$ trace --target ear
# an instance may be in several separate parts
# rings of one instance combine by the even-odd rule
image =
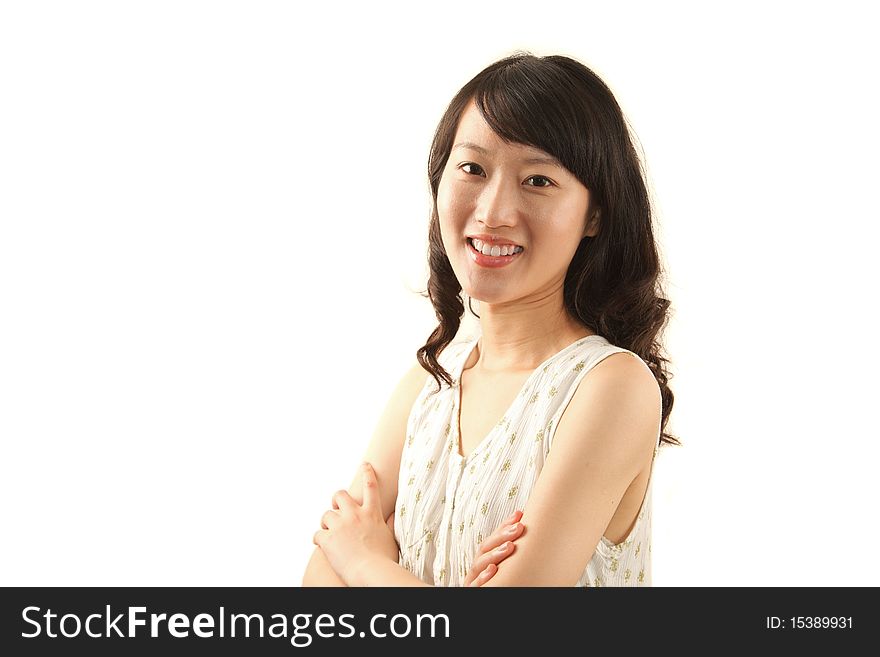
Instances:
[[[600,211],[598,208],[588,220],[583,237],[595,237],[599,233],[600,225]]]

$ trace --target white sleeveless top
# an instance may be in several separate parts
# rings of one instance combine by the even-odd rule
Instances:
[[[507,412],[485,438],[466,458],[458,454],[458,409],[461,372],[480,335],[449,344],[437,358],[453,379],[451,388],[444,383],[438,393],[436,380],[429,374],[408,418],[406,438],[402,452],[394,524],[395,537],[400,547],[399,563],[424,582],[436,586],[462,586],[479,545],[515,510],[524,508],[551,448],[556,426],[582,378],[605,357],[618,352],[635,353],[610,344],[602,335],[585,336],[547,359],[532,372]],[[628,536],[616,546],[603,535],[576,586],[651,586],[651,477],[638,517]]]

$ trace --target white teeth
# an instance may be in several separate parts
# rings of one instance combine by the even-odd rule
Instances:
[[[500,247],[496,245],[493,246],[472,237],[471,241],[474,248],[485,255],[494,257],[511,255],[520,252],[524,249],[520,246],[506,245]]]

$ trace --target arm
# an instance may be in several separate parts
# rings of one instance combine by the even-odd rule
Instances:
[[[343,587],[347,586],[343,580],[337,575],[330,565],[320,548],[316,547],[306,568],[302,582],[302,587]]]
[[[380,485],[383,518],[389,519],[393,512],[396,500],[400,461],[405,437],[407,423],[413,404],[429,375],[417,362],[401,379],[392,394],[378,423],[363,459],[372,464]],[[306,568],[302,582],[302,586],[346,586],[344,582],[332,568],[320,548],[316,548]],[[362,474],[359,468],[348,491],[357,502],[362,502]]]
[[[613,354],[602,361],[581,381],[559,423],[552,447],[523,513],[523,523],[530,529],[518,542],[517,552],[499,564],[498,572],[485,586],[572,586],[583,572],[628,487],[641,471],[651,463],[659,433],[661,418],[661,398],[659,386],[649,370],[630,354]]]
[[[378,559],[367,567],[359,571],[353,576],[351,586],[356,587],[370,586],[387,587],[430,587],[431,585],[425,583],[397,563]]]
[[[516,551],[498,563],[497,572],[482,586],[572,586],[581,575],[628,487],[653,456],[660,425],[660,390],[651,372],[629,354],[614,354],[595,367],[579,385],[558,425],[553,446],[523,513],[522,524],[530,529],[516,540]],[[422,586],[426,585],[389,559],[371,558],[352,570],[350,581],[353,586]]]
[[[335,572],[321,549],[316,547],[308,564],[303,578],[302,587],[346,587],[347,585]],[[393,530],[393,518],[394,516],[393,511],[387,522],[388,526]]]
[[[499,563],[515,552],[516,541],[522,534],[524,527],[519,521],[523,514],[518,509],[502,523],[481,545],[468,573],[463,586],[470,587],[481,587],[495,575]],[[384,559],[376,559],[368,562],[365,568],[355,570],[352,580],[352,586],[397,586],[401,587],[418,586],[429,586],[395,563]]]
[[[394,539],[394,513],[386,522],[382,523],[378,485],[373,469],[366,463],[363,472],[363,503],[359,503],[346,493],[339,495],[337,509],[326,513],[322,519],[323,531],[316,532],[313,542],[320,546],[319,552],[345,587],[347,583],[353,586],[427,586],[398,565],[399,547]],[[520,521],[523,512],[517,510],[502,522],[500,526],[482,543],[465,579],[464,587],[480,587],[493,577],[499,563],[515,552],[517,540],[526,528]]]

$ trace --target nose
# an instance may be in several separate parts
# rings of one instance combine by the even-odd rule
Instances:
[[[520,196],[517,181],[497,175],[493,180],[487,181],[480,192],[475,209],[475,217],[478,222],[489,228],[516,225],[520,210]]]

